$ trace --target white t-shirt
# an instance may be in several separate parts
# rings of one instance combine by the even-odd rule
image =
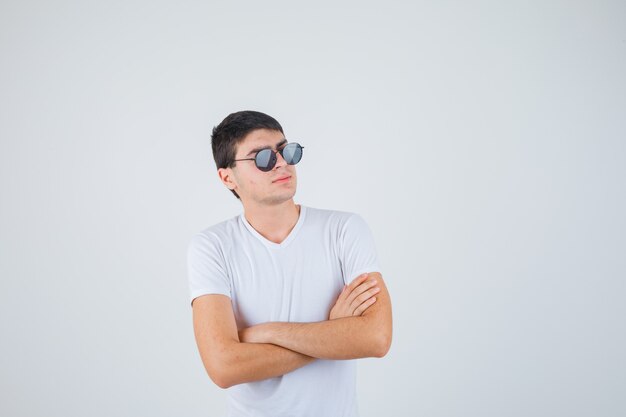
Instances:
[[[207,228],[194,235],[188,247],[188,269],[191,301],[202,294],[223,294],[230,297],[238,329],[270,321],[293,322],[315,322],[328,320],[328,315],[343,287],[364,272],[380,271],[373,235],[363,218],[355,213],[301,206],[297,223],[286,238],[279,244],[267,240],[249,224],[243,213]],[[259,416],[283,417],[359,417],[356,395],[356,360],[318,360],[278,377],[235,385],[227,389],[229,403],[227,417]]]

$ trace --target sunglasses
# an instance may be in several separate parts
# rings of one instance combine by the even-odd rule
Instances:
[[[302,156],[302,150],[304,147],[299,144],[294,142],[290,142],[281,149],[277,150],[267,149],[263,149],[256,153],[255,158],[236,159],[232,161],[254,160],[257,168],[263,172],[267,172],[273,169],[276,164],[277,160],[276,154],[279,152],[287,164],[294,165],[300,161]]]

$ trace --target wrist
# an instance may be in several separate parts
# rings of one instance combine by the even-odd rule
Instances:
[[[258,336],[261,341],[262,339],[262,343],[275,343],[274,336],[273,338],[274,333],[273,330],[275,326],[276,325],[272,322],[265,322],[267,323],[260,324],[258,330]]]

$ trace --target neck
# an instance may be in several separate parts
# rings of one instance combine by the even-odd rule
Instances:
[[[300,213],[300,206],[295,204],[293,198],[277,205],[244,205],[244,215],[249,224],[260,234],[267,239],[275,243],[281,243],[289,234],[298,221]]]

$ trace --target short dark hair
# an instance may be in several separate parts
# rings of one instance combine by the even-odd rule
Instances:
[[[237,147],[251,131],[259,129],[266,129],[279,131],[284,134],[283,129],[277,120],[270,116],[261,112],[249,110],[245,110],[229,114],[219,125],[213,127],[211,138],[211,144],[213,155],[217,169],[235,166],[236,162],[235,159]],[[229,190],[239,199],[239,195],[233,190]]]

